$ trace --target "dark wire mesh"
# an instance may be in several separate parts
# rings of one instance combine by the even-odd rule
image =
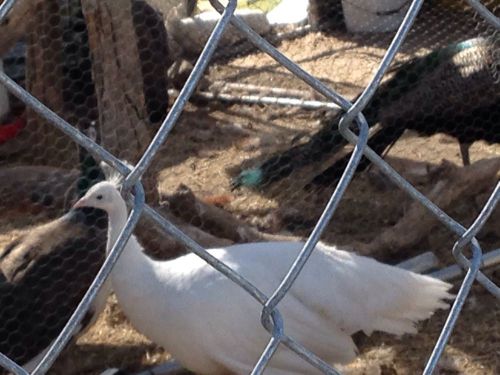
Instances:
[[[451,343],[464,353],[446,352],[444,357],[461,362],[455,370],[470,373],[497,373],[495,315],[488,313],[496,301],[480,287],[469,298],[480,302],[462,310],[470,285],[476,276],[481,252],[499,248],[498,210],[493,210],[498,198],[498,141],[500,133],[499,77],[500,49],[499,32],[466,2],[437,1],[425,2],[387,74],[362,112],[370,129],[369,146],[424,195],[418,196],[408,185],[396,190],[394,172],[372,167],[373,158],[361,158],[348,189],[331,197],[347,166],[352,148],[338,124],[349,107],[326,94],[261,51],[264,42],[251,43],[234,23],[218,42],[206,43],[215,23],[201,24],[199,13],[212,8],[208,2],[146,1],[90,2],[51,0],[33,3],[34,13],[27,19],[22,39],[2,56],[6,75],[0,75],[1,84],[10,77],[61,118],[116,157],[138,165],[128,184],[142,173],[147,203],[191,236],[191,240],[177,233],[168,239],[143,218],[135,231],[149,253],[165,260],[191,249],[202,251],[193,240],[206,247],[250,240],[222,226],[218,220],[193,210],[191,193],[210,207],[222,208],[229,217],[268,235],[293,235],[305,237],[324,224],[321,240],[344,245],[393,264],[431,248],[443,265],[458,263],[467,270],[461,248],[473,263],[450,316],[462,315]],[[70,209],[72,203],[104,175],[95,158],[111,159],[84,139],[59,131],[68,125],[46,117],[47,111],[31,103],[10,83],[10,111],[0,114],[0,207],[2,211],[0,243],[0,352],[22,366],[48,346],[63,328],[104,262],[106,222],[103,212]],[[372,80],[411,2],[394,0],[392,9],[377,9],[367,1],[310,1],[306,16],[289,24],[270,24],[264,13],[274,6],[268,2],[248,2],[252,10],[237,14],[276,48],[331,89],[354,102]],[[378,365],[399,373],[420,371],[434,347],[437,361],[447,339],[433,346],[444,323],[444,315],[432,320],[421,335],[400,342],[383,336],[403,360],[380,357]],[[91,361],[79,360],[72,373],[94,373],[128,355],[132,369],[140,362],[157,362],[166,355],[134,338],[153,360],[148,360],[135,350],[70,349],[64,357],[74,359],[82,351]],[[112,301],[104,320],[98,323],[99,331],[118,347],[128,338],[112,337],[113,327],[131,332]],[[416,215],[422,222],[404,223],[424,202],[425,196],[442,208],[441,225],[431,213]],[[94,303],[74,332],[78,334],[93,323],[103,306]],[[158,134],[169,137],[158,153],[145,152],[163,121],[167,123]],[[198,62],[210,66],[203,78],[186,81],[190,73],[201,75],[203,66],[193,67],[205,46],[215,48],[213,59],[208,52]],[[341,201],[333,221],[318,220],[330,199]],[[472,238],[456,243],[484,209],[475,231],[471,254],[467,249]],[[496,274],[477,277],[495,295]],[[234,279],[265,305],[267,298],[235,276]],[[181,91],[184,86],[196,89],[185,109]],[[497,0],[486,0],[482,3],[497,17],[500,10]],[[366,342],[366,349],[379,350],[380,335]],[[53,370],[69,373],[62,360]],[[293,338],[284,337],[281,342],[294,348]],[[114,159],[114,165],[122,174],[128,170]],[[363,134],[363,126],[352,125],[353,132]],[[16,2],[8,23],[15,21]],[[430,361],[426,370],[428,374],[437,364]],[[442,338],[454,328],[447,323]],[[171,236],[173,229],[163,222],[163,227]],[[440,163],[444,158],[459,167]],[[156,218],[148,207],[145,216]]]

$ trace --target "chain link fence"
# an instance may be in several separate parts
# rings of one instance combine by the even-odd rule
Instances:
[[[483,247],[497,249],[499,235],[495,208],[500,197],[498,146],[500,130],[500,55],[498,1],[395,1],[378,9],[363,1],[296,1],[296,14],[288,14],[291,2],[248,2],[249,9],[237,9],[238,2],[145,1],[5,0],[0,4],[0,47],[5,73],[0,70],[0,82],[10,93],[10,109],[0,112],[1,197],[0,274],[0,366],[16,374],[43,374],[50,370],[63,349],[96,319],[104,304],[94,301],[133,231],[152,256],[168,259],[191,250],[246,291],[262,305],[261,323],[271,336],[252,373],[262,374],[278,348],[283,345],[326,374],[340,373],[289,335],[279,305],[295,282],[319,240],[334,241],[387,261],[397,262],[419,254],[406,249],[427,246],[443,249],[440,260],[446,260],[452,244],[453,264],[432,274],[440,278],[462,277],[459,290],[426,363],[423,374],[435,372],[475,282],[499,299],[500,291],[493,277],[481,268],[499,264],[499,249],[483,253]],[[267,295],[204,249],[233,243],[281,239],[291,234],[308,239],[276,291]],[[107,219],[100,210],[68,210],[78,197],[105,174],[96,161],[100,159],[124,176],[122,192],[132,207],[126,226],[106,258],[105,254]],[[442,158],[457,159],[465,168],[439,163]],[[403,133],[406,129],[428,137],[423,141]],[[455,140],[435,137],[439,132],[460,141],[460,160]],[[37,357],[29,371],[20,367]]]

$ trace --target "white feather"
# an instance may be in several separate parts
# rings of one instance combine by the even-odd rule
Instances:
[[[161,345],[188,369],[200,374],[249,373],[265,347],[270,336],[260,323],[261,306],[241,288],[192,253],[169,261],[155,261],[145,255],[137,240],[132,236],[112,272],[112,284],[120,306],[135,327],[155,342]],[[319,243],[290,291],[278,306],[284,318],[286,332],[329,363],[345,363],[354,359],[357,350],[350,336],[357,331],[371,332],[378,330],[398,335],[416,332],[415,323],[431,316],[436,309],[448,307],[444,300],[451,297],[447,283],[391,266]],[[278,286],[303,245],[299,242],[268,242],[236,245],[226,248],[212,249],[208,252],[241,274],[269,296]],[[280,348],[273,358],[265,373],[274,375],[320,373],[286,348]],[[118,201],[108,212],[110,220],[110,241],[114,242],[126,220],[127,210],[124,202],[117,192]],[[101,187],[97,186],[86,195],[99,194]]]
[[[120,187],[124,179],[124,176],[113,167],[103,161],[102,160],[99,164],[99,165],[101,169],[102,170],[106,180],[107,181],[114,185],[118,188]],[[128,162],[124,160],[122,160],[122,164],[123,162],[131,171],[134,167],[134,166]]]

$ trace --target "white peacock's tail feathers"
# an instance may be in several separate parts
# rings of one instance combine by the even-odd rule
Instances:
[[[120,188],[125,177],[118,171],[113,167],[103,161],[102,160],[99,164],[102,170],[107,181],[111,183],[117,187],[118,188]],[[134,166],[128,162],[124,160],[122,160],[122,164],[123,162],[128,168],[133,170]]]

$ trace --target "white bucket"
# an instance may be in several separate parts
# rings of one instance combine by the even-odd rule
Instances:
[[[342,0],[343,13],[347,29],[352,32],[384,32],[393,31],[397,29],[401,23],[409,7],[411,1],[407,0]]]
[[[277,6],[267,13],[267,17],[268,21],[271,25],[282,25],[293,24],[298,25],[306,23],[308,18],[308,10],[309,0],[282,0]]]

